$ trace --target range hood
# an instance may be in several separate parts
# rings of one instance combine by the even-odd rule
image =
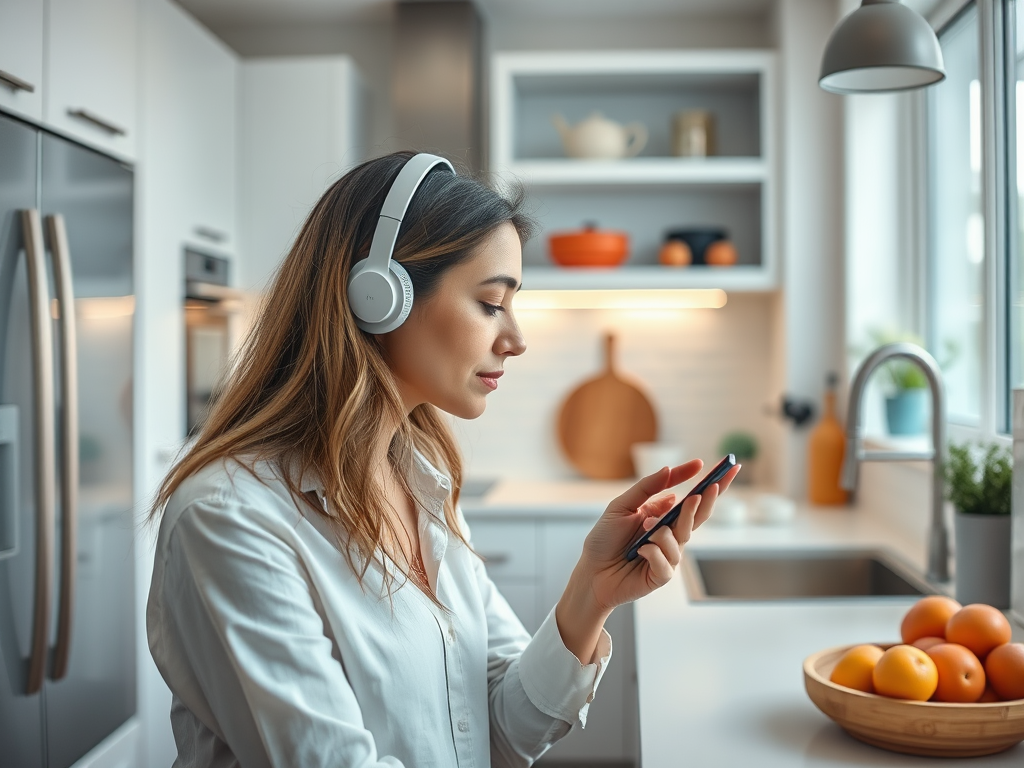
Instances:
[[[442,155],[474,171],[480,170],[483,162],[482,94],[482,21],[474,4],[469,0],[429,0],[421,2],[406,0],[396,4],[396,32],[392,90],[396,132],[399,139],[410,148]]]

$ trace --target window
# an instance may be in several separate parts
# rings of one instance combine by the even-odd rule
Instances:
[[[978,11],[973,3],[939,35],[948,78],[929,92],[928,267],[927,344],[944,367],[949,421],[980,428],[984,337],[984,290],[985,222],[982,204],[981,100]]]
[[[1015,20],[1012,26],[1015,32],[1013,49],[1013,91],[1010,95],[1014,98],[1015,107],[1007,113],[1014,114],[1013,135],[1009,156],[1016,166],[1015,171],[1011,176],[1011,221],[1013,225],[1008,273],[1010,327],[1008,336],[1009,342],[1009,382],[1007,397],[1012,389],[1024,387],[1024,228],[1024,212],[1019,208],[1024,198],[1024,8],[1018,7],[1022,3],[1018,0],[1010,5]]]
[[[1024,156],[1018,161],[1018,127],[1024,128],[1024,117],[1017,119],[1018,90],[1024,89],[1024,26],[1018,27],[1016,8],[1023,0],[982,0],[967,3],[939,32],[948,79],[925,92],[927,121],[926,260],[924,287],[925,333],[928,347],[943,366],[947,390],[947,414],[952,438],[990,440],[1009,435],[1011,389],[1024,386],[1024,234],[1019,228],[1024,219],[1016,210],[1024,182]]]

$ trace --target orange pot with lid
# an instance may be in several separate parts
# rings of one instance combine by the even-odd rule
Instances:
[[[562,266],[607,267],[617,266],[627,259],[629,252],[629,236],[625,232],[610,230],[599,230],[595,224],[587,222],[582,230],[551,233],[548,237],[549,251],[553,261]]]

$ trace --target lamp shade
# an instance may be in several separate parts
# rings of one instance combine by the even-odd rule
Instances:
[[[840,94],[848,94],[908,90],[938,83],[945,78],[941,47],[929,23],[917,13],[896,0],[863,0],[861,7],[841,20],[829,39],[822,60],[819,83],[823,89]]]

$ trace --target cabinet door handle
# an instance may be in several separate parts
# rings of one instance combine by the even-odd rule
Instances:
[[[88,122],[104,130],[113,135],[127,135],[127,131],[119,126],[85,109],[69,109],[67,113],[71,116]]]
[[[507,553],[494,553],[490,554],[484,553],[479,553],[487,565],[503,565],[508,563],[512,557]]]
[[[64,219],[60,213],[46,216],[46,228],[53,260],[55,291],[59,309],[60,344],[59,351],[63,404],[60,421],[61,447],[61,506],[62,512],[61,539],[61,573],[58,597],[57,637],[50,679],[59,680],[66,675],[70,650],[73,609],[77,544],[77,505],[79,486],[78,386],[77,365],[77,349],[74,298],[70,256]]]
[[[52,325],[41,222],[38,210],[21,210],[21,217],[28,278],[33,377],[35,386],[34,420],[36,521],[36,546],[33,630],[25,694],[34,694],[41,689],[45,672],[50,609],[52,564],[54,546],[56,469],[55,464],[55,411]]]
[[[213,242],[218,243],[224,242],[228,239],[228,235],[216,229],[199,225],[199,226],[194,227],[194,233],[198,236]]]
[[[20,78],[4,70],[0,70],[0,83],[7,86],[16,91],[21,90],[31,93],[35,92],[35,85]]]

